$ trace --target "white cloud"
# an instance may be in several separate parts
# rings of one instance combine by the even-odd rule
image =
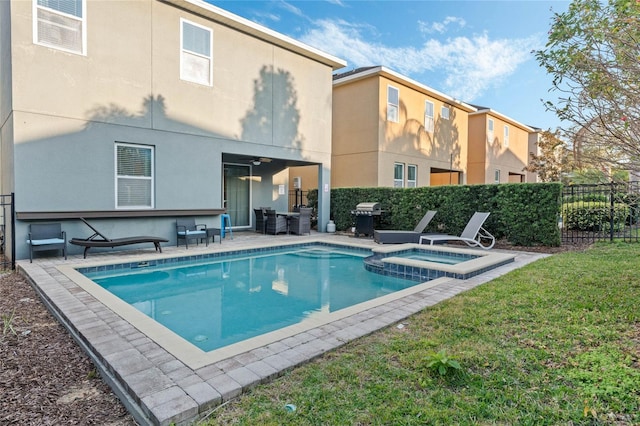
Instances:
[[[463,18],[447,16],[442,22],[433,22],[431,23],[422,21],[418,21],[418,26],[419,30],[423,33],[430,34],[435,32],[438,33],[444,33],[451,24],[457,24],[458,28],[463,28],[466,26],[466,22]]]
[[[315,22],[316,27],[301,37],[301,41],[348,61],[350,67],[382,65],[432,87],[437,88],[456,98],[471,102],[489,89],[515,73],[519,66],[531,58],[530,51],[540,46],[541,41],[534,37],[518,39],[492,39],[485,33],[478,35],[457,37],[444,40],[430,39],[421,46],[392,47],[380,42],[369,41],[366,37],[378,39],[379,35],[369,26],[352,24],[341,20],[323,20]],[[426,81],[423,77],[428,73],[431,81]],[[433,80],[434,75],[439,81]]]

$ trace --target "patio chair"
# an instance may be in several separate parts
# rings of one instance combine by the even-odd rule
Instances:
[[[32,263],[33,257],[33,252],[37,251],[62,250],[65,260],[67,259],[66,248],[66,232],[62,230],[60,223],[34,223],[29,225],[29,230],[27,242],[30,249],[30,263]]]
[[[194,218],[184,218],[182,219],[177,219],[176,224],[177,246],[179,246],[179,242],[181,239],[185,241],[185,246],[188,250],[188,239],[195,239],[198,246],[200,240],[204,238],[206,246],[208,246],[208,237],[206,224],[196,224]]]
[[[407,230],[374,230],[374,240],[376,243],[385,244],[414,243],[418,243],[421,236],[424,235],[424,231],[437,212],[433,210],[428,210],[416,226],[413,231]]]
[[[112,248],[121,246],[145,243],[153,243],[156,250],[161,253],[162,251],[160,244],[162,242],[168,242],[169,240],[160,237],[148,236],[138,236],[110,239],[101,233],[83,218],[78,218],[83,222],[95,233],[86,239],[76,238],[72,238],[70,241],[71,244],[78,245],[84,247],[84,257],[85,259],[90,248],[95,247],[108,247]]]
[[[495,237],[482,227],[482,226],[490,214],[489,212],[475,212],[460,235],[460,236],[441,234],[428,234],[419,237],[419,244],[423,244],[423,242],[428,242],[431,246],[435,242],[458,241],[464,242],[471,247],[478,247],[487,250],[492,248],[495,243]]]
[[[294,233],[298,235],[306,234],[310,234],[311,222],[311,218],[312,208],[299,207],[299,215],[294,215],[290,218],[289,223],[289,232]]]
[[[288,224],[287,217],[282,215],[278,215],[275,210],[266,210],[266,217],[267,218],[266,225],[266,233],[268,234],[275,235],[279,233],[286,232],[288,231]]]
[[[255,231],[264,234],[266,233],[266,216],[265,211],[262,207],[258,209],[254,209],[254,211],[256,219],[255,224]]]

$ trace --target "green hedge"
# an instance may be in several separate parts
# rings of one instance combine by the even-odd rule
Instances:
[[[586,231],[611,231],[611,204],[608,202],[573,202],[564,204],[562,213],[564,225],[567,229]],[[630,207],[622,203],[614,203],[613,210],[613,223],[614,231],[619,231],[623,229],[630,215]]]
[[[350,212],[361,202],[380,202],[384,213],[379,224],[378,229],[413,229],[427,210],[437,210],[438,212],[427,229],[428,232],[439,232],[459,235],[475,210],[492,212],[484,227],[498,238],[505,238],[513,244],[526,246],[537,245],[560,246],[560,233],[557,223],[560,212],[560,203],[562,187],[560,183],[538,183],[531,184],[464,185],[411,188],[340,188],[331,190],[331,207],[330,216],[336,225],[336,229],[342,231],[347,230],[353,226],[354,219]],[[308,199],[317,202],[317,193],[311,191]]]

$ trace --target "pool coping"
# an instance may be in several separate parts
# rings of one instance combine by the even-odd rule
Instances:
[[[514,262],[465,280],[445,278],[430,282],[425,287],[412,287],[412,292],[404,292],[379,304],[363,306],[363,311],[346,313],[328,322],[315,322],[306,327],[293,328],[269,343],[256,344],[250,348],[203,362],[199,360],[184,362],[144,333],[156,333],[138,329],[123,317],[122,313],[107,306],[81,284],[74,281],[66,274],[71,267],[113,263],[124,256],[122,252],[114,252],[83,261],[80,256],[70,256],[69,262],[58,259],[34,260],[34,264],[19,260],[18,269],[34,287],[49,309],[68,330],[81,347],[89,354],[104,378],[139,423],[156,425],[185,424],[194,421],[215,407],[262,383],[268,382],[296,366],[307,362],[350,341],[396,323],[421,310],[547,255],[522,252],[515,253]],[[382,248],[371,241],[357,241],[347,237],[317,234],[310,237],[258,241],[248,240],[248,244],[264,246],[281,246],[288,241],[321,242],[365,247],[369,249]],[[185,250],[166,250],[166,254],[156,254],[146,251],[132,251],[124,254],[131,261],[175,256]],[[210,247],[199,251],[223,249]]]

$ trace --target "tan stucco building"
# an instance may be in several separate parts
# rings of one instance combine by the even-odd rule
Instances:
[[[468,123],[468,113],[476,111],[473,107],[381,66],[358,69],[335,76],[333,94],[332,181],[334,187],[409,187],[464,183],[467,171],[468,151],[467,147]]]
[[[469,140],[468,183],[473,184],[504,183],[512,183],[525,182],[536,177],[524,170],[529,161],[529,154],[533,146],[529,136],[535,134],[536,130],[489,108],[477,107],[478,111],[469,114]]]

